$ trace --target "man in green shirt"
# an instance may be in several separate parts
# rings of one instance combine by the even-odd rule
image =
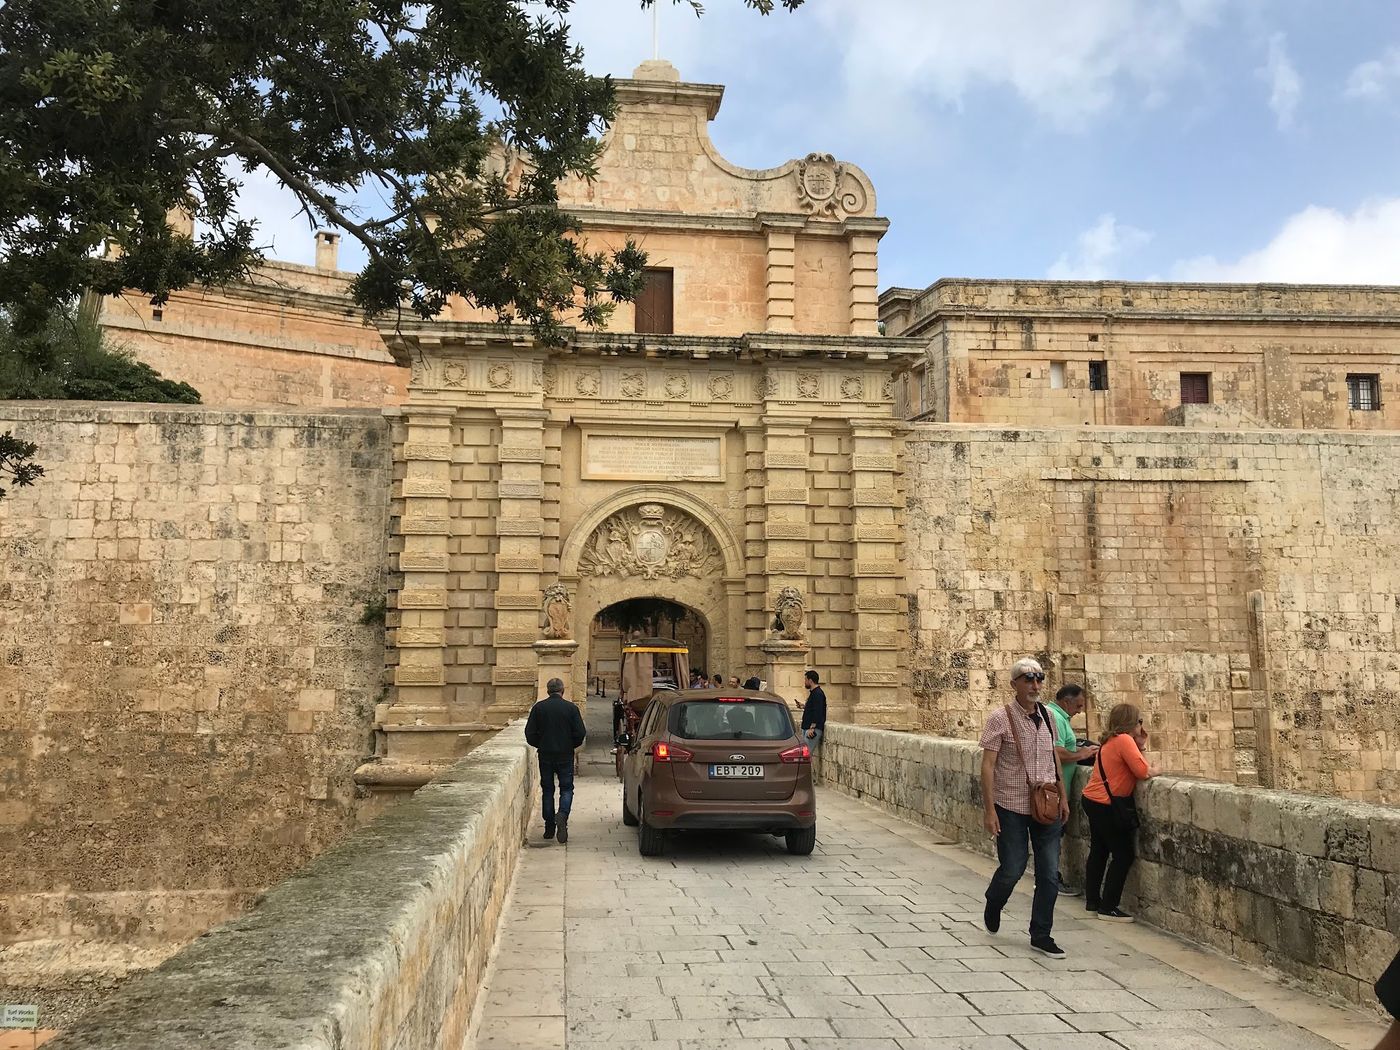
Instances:
[[[1076,734],[1071,724],[1071,719],[1082,712],[1086,705],[1086,695],[1082,684],[1065,684],[1058,689],[1054,701],[1046,706],[1055,724],[1056,752],[1061,764],[1064,787],[1067,795],[1073,783],[1078,762],[1083,759],[1095,757],[1099,746],[1091,744],[1081,748]],[[1079,895],[1082,891],[1069,885],[1060,873],[1058,877],[1059,891],[1062,895]]]

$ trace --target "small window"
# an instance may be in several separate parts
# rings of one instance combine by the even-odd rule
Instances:
[[[1099,334],[1089,334],[1088,341],[1092,343],[1097,343],[1099,340]]]
[[[1379,376],[1374,374],[1353,374],[1347,376],[1348,396],[1350,409],[1356,411],[1373,411],[1381,409],[1380,399]]]
[[[163,310],[160,308],[152,308],[152,317],[153,321],[163,321]]]
[[[673,269],[646,269],[643,273],[644,284],[635,306],[635,332],[640,333],[672,334],[674,330],[673,307]]]
[[[1181,404],[1209,404],[1211,400],[1210,395],[1210,373],[1180,373],[1180,388]]]
[[[1064,389],[1066,385],[1066,366],[1064,362],[1051,362],[1049,368],[1049,380],[1051,389]]]
[[[1092,391],[1103,391],[1109,389],[1107,361],[1090,361],[1088,366],[1089,376],[1089,386]]]

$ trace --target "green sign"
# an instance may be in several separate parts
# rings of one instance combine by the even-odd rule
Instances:
[[[0,1028],[38,1028],[38,1006],[31,1004],[6,1004],[0,1007]]]

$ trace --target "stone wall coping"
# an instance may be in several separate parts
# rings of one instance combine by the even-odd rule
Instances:
[[[1028,443],[1075,434],[1096,442],[1117,441],[1138,453],[1126,452],[1122,446],[1114,449],[1115,463],[1131,467],[1134,454],[1150,455],[1146,447],[1157,443],[1175,448],[1173,455],[1179,455],[1182,443],[1209,445],[1212,454],[1221,454],[1230,443],[1283,445],[1312,444],[1347,446],[1356,445],[1380,447],[1393,446],[1400,437],[1400,431],[1373,431],[1278,429],[1195,430],[1179,427],[1081,425],[1047,426],[1011,426],[980,423],[953,423],[916,420],[909,423],[906,432],[909,439],[944,444],[973,440],[1024,441]]]
[[[1120,318],[1200,321],[1225,319],[1241,323],[1270,323],[1283,320],[1321,324],[1400,325],[1400,286],[1360,285],[1194,283],[1105,281],[1098,282],[998,279],[943,278],[924,289],[889,288],[878,298],[881,316],[909,308],[908,331],[925,330],[941,318],[957,316],[1076,318]]]
[[[350,1046],[428,1046],[433,1040],[400,1039],[401,1031],[420,1036],[441,1019],[420,1017],[413,986],[427,985],[424,1000],[448,993],[432,986],[434,977],[455,982],[461,975],[435,974],[434,960],[443,933],[434,923],[442,909],[473,904],[467,859],[488,860],[502,850],[518,849],[524,828],[498,827],[518,794],[530,797],[529,750],[523,741],[523,722],[517,721],[414,794],[265,894],[254,909],[199,938],[156,969],[132,982],[49,1044],[55,1050],[182,1050],[191,1046],[335,1048]],[[474,915],[471,936],[491,942],[495,933]]]
[[[381,408],[344,408],[292,411],[250,407],[246,409],[188,405],[85,401],[36,401],[8,401],[0,409],[0,420],[18,422],[220,425],[303,428],[310,427],[337,427],[383,417],[386,413]]]

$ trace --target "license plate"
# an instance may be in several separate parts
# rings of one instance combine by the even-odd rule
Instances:
[[[709,778],[763,778],[763,766],[756,764],[745,764],[741,765],[729,764],[710,764],[709,769]]]

